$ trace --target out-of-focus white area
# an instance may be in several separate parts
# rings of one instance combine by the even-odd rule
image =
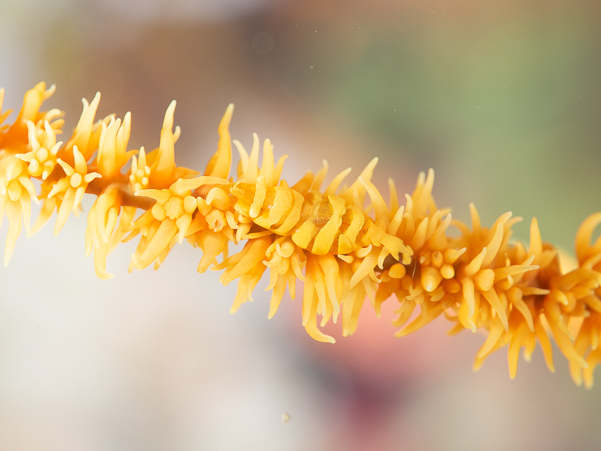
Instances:
[[[311,405],[318,395],[282,346],[276,325],[266,328],[265,310],[247,309],[234,316],[228,315],[229,304],[235,293],[234,287],[220,287],[215,272],[200,276],[195,272],[199,252],[183,245],[158,273],[152,271],[127,274],[127,252],[117,252],[110,266],[118,275],[111,281],[101,281],[94,276],[91,261],[83,258],[83,221],[73,220],[57,239],[47,229],[20,247],[21,251],[2,275],[2,299],[0,319],[0,400],[0,442],[6,450],[29,449],[236,449],[247,443],[256,443],[256,449],[280,449],[281,443],[302,450],[294,443],[317,444],[303,432],[310,428],[318,437],[321,433],[311,419]],[[280,414],[286,409],[295,413],[295,421],[285,427],[280,422]],[[264,437],[272,438],[260,446]]]
[[[392,299],[386,304],[384,318],[377,321],[367,303],[356,335],[331,345],[312,342],[301,326],[301,302],[285,297],[276,318],[267,321],[269,295],[257,287],[254,304],[245,304],[234,316],[227,313],[236,293],[234,284],[223,288],[215,272],[196,273],[201,253],[186,243],[175,247],[161,268],[126,273],[133,243],[121,245],[109,258],[107,268],[116,278],[104,282],[95,277],[92,259],[83,257],[86,214],[70,218],[58,238],[52,235],[52,223],[30,240],[21,235],[9,266],[0,270],[0,450],[70,451],[255,450],[476,450],[597,450],[601,442],[601,391],[573,387],[564,358],[555,350],[557,374],[548,373],[538,349],[531,364],[521,361],[516,381],[509,380],[505,349],[492,356],[479,373],[471,373],[472,359],[485,337],[467,332],[447,338],[444,319],[404,339],[393,339]],[[103,92],[99,115],[133,113],[131,148],[157,147],[162,116],[172,98],[179,100],[175,117],[183,132],[175,150],[178,163],[201,170],[215,148],[217,123],[229,102],[236,102],[231,135],[250,148],[252,131],[273,141],[277,155],[290,154],[283,175],[293,182],[328,158],[332,175],[352,165],[355,177],[373,156],[382,156],[375,183],[385,192],[386,178],[393,175],[401,191],[411,190],[419,170],[434,165],[439,177],[434,193],[446,202],[458,195],[493,196],[507,189],[503,181],[519,184],[518,176],[501,172],[492,155],[465,156],[435,153],[448,142],[388,140],[382,130],[368,128],[375,110],[347,111],[353,97],[377,98],[370,81],[381,76],[410,94],[421,79],[373,70],[368,32],[394,29],[387,41],[418,42],[433,56],[445,52],[435,37],[449,31],[430,22],[438,19],[462,35],[463,17],[476,17],[465,30],[476,42],[486,31],[473,24],[487,15],[472,11],[470,2],[437,2],[432,11],[413,2],[377,1],[367,14],[359,2],[336,2],[266,1],[90,1],[24,2],[9,0],[0,5],[0,85],[6,88],[4,107],[19,110],[23,93],[40,80],[58,84],[57,93],[43,108],[58,107],[67,111],[66,139],[81,111],[80,98]],[[328,96],[347,70],[330,55],[346,55],[345,65],[365,60],[367,69],[352,91],[333,107]],[[448,141],[458,147],[460,125],[495,141],[499,132],[478,115],[476,121],[448,123]],[[433,95],[425,110],[434,117],[464,93],[450,86],[446,97]],[[416,121],[425,114],[414,105],[396,104],[389,112],[392,130],[402,110]],[[384,61],[400,60],[404,68],[417,64],[412,53],[385,53]],[[514,35],[514,21],[500,22],[499,41]],[[453,77],[432,67],[433,85],[444,85]],[[484,92],[494,66],[471,78],[481,80]],[[477,96],[464,101],[474,112],[483,100]],[[499,179],[494,187],[478,187],[477,180]],[[465,210],[470,199],[458,198],[453,206]],[[498,1],[489,13],[494,17],[506,2]],[[354,114],[363,117],[361,127],[348,118]],[[449,56],[467,64],[470,55]],[[539,172],[550,162],[541,154]],[[525,57],[521,69],[534,71]],[[428,25],[428,35],[412,23]],[[585,202],[572,208],[596,209]],[[555,225],[541,222],[543,233]],[[483,45],[481,55],[495,54]],[[491,100],[482,110],[494,110]],[[482,141],[468,141],[476,149]]]

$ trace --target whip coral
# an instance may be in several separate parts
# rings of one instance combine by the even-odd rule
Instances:
[[[97,196],[88,214],[85,243],[87,256],[94,252],[94,267],[99,278],[113,277],[106,270],[107,255],[121,242],[139,239],[129,269],[158,268],[176,243],[188,242],[203,251],[197,271],[223,270],[220,280],[225,286],[237,279],[238,289],[230,311],[235,312],[248,299],[268,268],[269,278],[268,291],[272,291],[268,318],[274,317],[287,289],[294,300],[298,279],[302,282],[302,325],[316,341],[335,342],[320,329],[330,321],[341,322],[343,337],[355,333],[362,305],[367,298],[379,316],[383,302],[395,303],[397,338],[415,331],[442,315],[453,324],[450,335],[466,330],[487,332],[487,337],[476,356],[473,367],[478,370],[491,353],[508,345],[509,376],[516,377],[520,349],[529,361],[538,342],[550,371],[554,371],[551,338],[568,361],[575,384],[592,387],[594,370],[601,360],[601,238],[591,244],[594,229],[601,223],[601,213],[595,213],[585,220],[576,235],[577,266],[568,272],[562,266],[557,248],[543,241],[536,218],[531,221],[529,246],[511,239],[513,226],[521,220],[509,212],[500,216],[489,228],[482,225],[476,207],[471,204],[471,225],[452,218],[449,208],[438,208],[433,197],[434,170],[419,175],[415,189],[401,206],[394,182],[389,180],[390,199],[388,204],[371,180],[378,159],[372,160],[352,184],[341,186],[350,169],[343,170],[322,190],[328,168],[327,163],[316,173],[309,172],[293,185],[281,178],[285,155],[276,162],[270,140],[264,140],[260,167],[260,140],[255,134],[250,154],[234,139],[240,158],[235,174],[231,176],[232,146],[229,128],[234,106],[229,105],[218,127],[219,142],[203,173],[175,165],[175,145],[181,132],[174,124],[175,101],[167,109],[156,150],[128,149],[132,115],[128,112],[122,120],[112,115],[95,121],[100,93],[89,103],[83,99],[83,111],[75,130],[65,144],[55,138],[62,132],[63,113],[56,109],[40,112],[41,104],[55,91],[41,83],[26,93],[20,113],[13,124],[5,124],[11,111],[1,112],[4,91],[0,88],[0,222],[6,213],[9,222],[4,261],[8,264],[23,224],[29,234],[31,201],[43,203],[32,232],[39,230],[57,211],[55,234],[59,233],[71,211],[78,212],[84,193]],[[245,242],[241,251],[229,256],[228,245]],[[40,181],[38,193],[32,180]]]

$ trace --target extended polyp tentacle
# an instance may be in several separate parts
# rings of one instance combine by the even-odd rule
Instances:
[[[217,256],[223,252],[226,247],[228,241],[226,236],[221,233],[206,230],[201,232],[199,240],[203,251],[203,255],[197,269],[199,273],[205,272],[211,264],[213,264]]]
[[[138,259],[135,265],[137,269],[144,269],[149,265],[166,249],[170,247],[172,241],[175,237],[177,233],[177,226],[174,220],[167,218],[161,222],[158,229],[146,248]]]
[[[373,174],[373,171],[379,160],[376,156],[370,162],[361,173],[358,178],[350,187],[339,194],[348,204],[353,204],[362,209],[366,191],[362,183],[359,179],[361,178],[365,181],[370,181]]]
[[[26,122],[29,121],[37,122],[37,118],[41,106],[44,100],[48,98],[55,92],[56,86],[52,84],[47,91],[45,82],[40,82],[32,89],[25,94],[22,107],[15,122],[11,128],[11,132],[15,134],[15,138],[19,138],[23,139],[27,133],[27,127]]]
[[[205,176],[211,176],[223,178],[228,178],[231,164],[232,153],[231,148],[231,139],[229,131],[229,127],[234,109],[234,104],[229,104],[223,117],[221,120],[218,128],[219,138],[217,150],[211,158],[208,163],[204,173]]]
[[[228,267],[219,280],[225,285],[229,284],[230,282],[248,272],[259,265],[265,267],[261,263],[269,246],[271,245],[273,237],[269,236],[266,236],[252,240],[249,240],[242,252],[242,258],[233,266]]]
[[[338,174],[330,183],[324,192],[325,195],[330,194],[336,194],[336,192],[340,184],[347,175],[351,172],[351,168],[347,168],[347,169]]]
[[[95,205],[95,223],[91,231],[94,238],[94,242],[98,248],[99,239],[108,244],[110,235],[113,229],[109,227],[109,211],[115,208],[119,209],[119,195],[120,191],[117,186],[111,186],[97,198]]]
[[[577,232],[575,245],[577,258],[581,263],[591,256],[596,254],[601,253],[601,238],[598,238],[595,243],[591,247],[591,240],[594,230],[601,222],[601,212],[598,212],[589,216],[580,226]]]
[[[155,155],[153,155],[153,161],[150,166],[151,172],[149,179],[149,184],[154,188],[165,188],[173,182],[173,173],[176,167],[174,156],[174,146],[176,139],[176,135],[179,135],[179,127],[176,127],[175,135],[173,131],[174,114],[176,103],[174,99],[170,104],[165,114],[160,136],[160,143]]]
[[[72,149],[75,145],[79,149],[86,160],[90,158],[95,148],[89,145],[94,128],[94,120],[101,97],[100,91],[99,93],[98,91],[90,104],[86,99],[82,99],[83,107],[82,113],[77,125],[73,136],[67,143],[65,147],[66,150]]]
[[[109,124],[102,123],[101,135],[96,160],[98,171],[104,178],[111,178],[121,173],[122,168],[136,151],[127,151],[127,146],[129,139],[131,128],[131,113],[127,112],[121,125],[121,119],[111,120]]]

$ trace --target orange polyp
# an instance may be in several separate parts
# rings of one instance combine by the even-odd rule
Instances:
[[[265,140],[260,168],[260,140],[255,133],[250,154],[235,140],[240,156],[236,177],[229,177],[232,158],[229,128],[234,106],[229,104],[218,128],[219,142],[201,177],[198,171],[175,165],[175,145],[182,131],[174,125],[175,100],[167,108],[157,150],[126,150],[132,125],[130,112],[122,120],[111,115],[95,122],[100,96],[99,92],[89,104],[84,98],[82,114],[71,137],[64,143],[55,141],[64,123],[60,110],[39,111],[43,103],[55,90],[41,82],[25,94],[23,105],[14,124],[4,124],[10,111],[0,112],[0,225],[6,213],[9,223],[5,248],[5,265],[9,262],[22,227],[29,233],[31,202],[43,202],[34,233],[56,212],[55,234],[61,230],[72,210],[78,210],[84,193],[98,196],[88,214],[85,242],[87,256],[93,252],[95,272],[101,279],[113,277],[106,270],[106,258],[119,242],[139,239],[129,270],[160,266],[175,245],[186,240],[203,251],[197,271],[224,270],[220,280],[226,285],[239,278],[232,313],[252,297],[252,291],[269,267],[271,297],[268,316],[276,314],[287,286],[293,299],[297,280],[303,281],[302,324],[313,339],[333,343],[334,339],[319,329],[342,315],[342,336],[354,334],[366,296],[379,316],[382,303],[393,294],[399,304],[393,323],[399,337],[414,332],[443,314],[452,324],[451,335],[467,328],[489,332],[473,363],[476,370],[492,352],[508,345],[509,376],[516,377],[520,349],[529,362],[538,341],[549,369],[554,371],[550,334],[569,363],[574,383],[592,387],[594,370],[601,360],[601,237],[591,244],[595,228],[601,223],[601,213],[594,213],[582,223],[576,237],[576,261],[569,270],[563,268],[556,248],[543,241],[537,219],[531,221],[529,246],[511,240],[512,226],[522,219],[505,212],[489,227],[483,226],[477,208],[470,203],[471,227],[451,217],[449,208],[439,209],[432,195],[434,171],[419,174],[413,194],[405,194],[406,204],[400,207],[396,185],[389,179],[389,206],[371,180],[378,158],[374,158],[349,187],[338,188],[351,169],[343,170],[321,191],[329,169],[326,161],[316,174],[309,171],[296,184],[280,179],[286,155],[275,162],[271,141]],[[246,241],[242,251],[228,257],[228,244]],[[446,234],[451,223],[460,234]],[[0,109],[5,91],[0,88]],[[147,210],[135,219],[138,209]],[[414,312],[419,314],[407,325]]]

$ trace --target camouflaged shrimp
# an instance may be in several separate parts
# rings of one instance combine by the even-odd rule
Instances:
[[[237,182],[231,187],[230,192],[238,200],[233,208],[255,224],[279,236],[289,236],[297,246],[315,255],[345,255],[371,245],[381,247],[394,258],[406,265],[410,264],[413,252],[401,239],[386,232],[386,226],[378,221],[374,222],[360,207],[366,190],[372,198],[377,189],[368,181],[378,160],[374,158],[354,184],[339,195],[334,194],[339,185],[350,169],[345,170],[337,176],[323,193],[318,190],[327,170],[327,163],[324,162],[324,168],[315,176],[310,172],[291,188],[284,182],[277,186],[265,174],[257,175],[255,183],[248,183],[245,178]],[[402,219],[402,211],[398,219]]]

